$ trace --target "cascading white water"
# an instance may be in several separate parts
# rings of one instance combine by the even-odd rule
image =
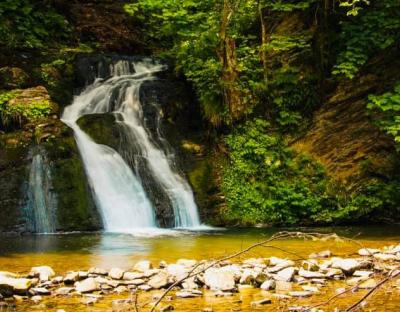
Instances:
[[[116,232],[129,231],[142,227],[156,227],[154,209],[139,180],[125,161],[114,149],[96,143],[80,129],[76,122],[83,115],[99,113],[115,113],[117,120],[124,132],[128,144],[133,144],[139,148],[140,155],[146,162],[148,170],[170,199],[174,213],[175,227],[194,227],[200,225],[199,217],[191,188],[185,180],[170,167],[169,156],[151,138],[150,132],[146,128],[139,93],[141,85],[144,81],[154,79],[153,74],[163,70],[163,66],[154,64],[150,62],[141,62],[131,63],[127,61],[119,61],[110,67],[112,77],[106,80],[97,79],[94,83],[86,88],[63,113],[62,120],[73,129],[89,181],[93,189],[94,197],[102,215],[106,231]],[[133,75],[131,68],[135,68]]]
[[[57,203],[57,199],[54,193],[52,192],[51,177],[50,169],[48,165],[46,156],[39,150],[32,158],[29,174],[28,197],[27,208],[29,217],[28,220],[30,230],[39,233],[55,233],[55,224],[53,216]]]

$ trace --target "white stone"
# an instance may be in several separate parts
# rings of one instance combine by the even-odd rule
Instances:
[[[377,283],[375,279],[369,279],[361,283],[358,287],[361,289],[371,289],[376,287],[377,285]]]
[[[30,291],[31,292],[35,294],[36,295],[49,295],[51,294],[50,290],[46,289],[48,288],[41,287],[37,287],[35,288],[31,288]]]
[[[107,275],[108,273],[108,271],[104,269],[100,268],[92,267],[94,268],[90,268],[88,272],[89,274],[102,275]]]
[[[325,276],[326,275],[319,272],[317,272],[305,270],[302,267],[299,271],[299,276],[306,278],[324,278]]]
[[[161,272],[156,275],[155,275],[148,281],[148,285],[155,289],[159,289],[164,287],[168,285],[170,278],[168,273],[164,272]]]
[[[362,256],[371,256],[375,254],[380,252],[380,250],[378,249],[367,248],[363,248],[358,250],[358,254]]]
[[[353,276],[358,277],[368,277],[372,275],[374,273],[371,271],[358,270],[354,272],[353,275]]]
[[[296,270],[294,267],[288,267],[278,272],[274,277],[275,280],[288,282],[292,281],[293,278],[295,274]]]
[[[216,290],[227,291],[235,289],[235,283],[234,274],[231,272],[227,271],[223,271],[219,269],[215,268],[210,268],[205,272],[204,277],[205,284],[212,290]]]
[[[125,272],[122,269],[118,268],[113,268],[109,271],[108,275],[113,279],[117,279],[116,280],[122,279],[122,276],[123,278]]]
[[[135,264],[134,269],[135,271],[144,272],[148,270],[152,269],[152,265],[150,261],[146,260],[142,260],[144,261],[140,261]]]
[[[289,295],[293,297],[308,297],[312,296],[313,293],[309,291],[293,291],[289,292]]]
[[[125,272],[123,276],[123,279],[126,280],[130,280],[141,279],[141,278],[145,277],[143,273],[131,272]]]
[[[197,266],[198,261],[196,260],[183,259],[179,259],[176,264],[180,265],[184,265],[182,266],[190,268],[195,266],[196,264]]]
[[[275,281],[271,279],[272,280],[267,280],[263,283],[261,284],[260,288],[263,290],[267,291],[275,289],[276,286],[276,282]]]
[[[373,255],[374,258],[378,260],[385,261],[393,261],[400,260],[400,258],[398,256],[391,254],[379,253],[377,253]]]
[[[195,293],[188,291],[179,291],[177,292],[176,293],[176,297],[179,298],[193,298],[202,296],[201,294]]]
[[[337,258],[335,259],[334,259],[332,264],[332,268],[335,268],[340,269],[346,273],[352,273],[357,270],[365,268],[369,266],[369,263],[367,262],[355,259],[347,259]]]
[[[79,282],[76,282],[75,284],[75,290],[81,293],[92,292],[100,289],[100,286],[98,282],[93,278],[88,278],[84,280]]]
[[[63,280],[65,284],[72,284],[79,280],[79,273],[77,272],[69,272],[64,278]]]
[[[173,277],[175,281],[181,280],[181,279],[186,277],[188,275],[188,271],[189,271],[186,267],[180,264],[169,264],[166,269],[167,273]]]
[[[47,266],[40,266],[36,267],[32,267],[30,272],[29,275],[29,276],[36,277],[40,277],[38,278],[42,281],[48,281],[53,277],[55,276],[55,272],[54,271],[51,267]]]

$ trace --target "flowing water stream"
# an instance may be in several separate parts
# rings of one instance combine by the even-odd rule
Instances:
[[[110,65],[109,71],[112,76],[107,79],[99,77],[78,96],[74,99],[73,103],[66,108],[62,116],[62,120],[73,129],[96,204],[102,216],[105,230],[109,232],[131,232],[145,228],[157,228],[159,223],[155,216],[154,204],[143,186],[151,179],[166,196],[172,206],[174,217],[173,227],[180,228],[198,227],[200,224],[199,217],[192,190],[187,182],[173,167],[173,156],[157,142],[164,138],[153,139],[151,133],[147,128],[140,96],[140,89],[143,82],[155,79],[154,74],[164,70],[164,66],[148,61],[132,62],[125,60],[120,60]],[[98,144],[81,129],[77,123],[78,119],[84,115],[113,113],[124,137],[125,151],[131,151],[131,157],[136,160],[129,164],[115,149],[104,145]]]
[[[46,155],[41,149],[32,151],[32,160],[29,172],[29,180],[27,193],[28,195],[28,199],[26,209],[28,223],[28,229],[33,232],[42,234],[53,233],[55,232],[55,223],[54,216],[57,205],[57,199],[55,194],[52,190],[51,172]]]

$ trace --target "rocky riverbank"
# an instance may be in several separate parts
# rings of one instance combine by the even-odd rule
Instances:
[[[309,255],[308,259],[293,260],[274,257],[266,258],[250,258],[237,262],[233,259],[224,261],[198,260],[181,259],[172,264],[161,261],[157,266],[146,260],[137,262],[130,270],[93,268],[87,270],[68,272],[60,276],[49,266],[34,267],[27,274],[19,274],[8,272],[0,272],[1,307],[12,307],[20,305],[37,305],[49,298],[56,300],[63,298],[79,298],[82,305],[95,305],[109,296],[117,294],[127,298],[111,301],[109,311],[135,311],[135,304],[140,306],[144,303],[136,300],[140,295],[146,293],[150,296],[150,301],[143,309],[147,312],[161,298],[155,311],[169,311],[180,306],[180,299],[198,298],[210,293],[215,297],[229,298],[247,289],[253,289],[262,293],[262,299],[249,302],[249,309],[268,306],[277,301],[288,301],[286,308],[291,311],[324,311],[327,305],[311,304],[307,306],[300,305],[302,298],[316,298],[327,288],[334,288],[333,293],[338,297],[353,293],[361,293],[379,287],[382,281],[387,279],[392,292],[398,297],[400,293],[400,245],[385,247],[381,249],[361,248],[354,255],[347,257],[336,257],[328,250]],[[204,306],[202,311],[213,311],[210,307]],[[340,280],[342,287],[337,287]],[[329,307],[335,306],[333,301]],[[167,288],[171,291],[166,293]]]

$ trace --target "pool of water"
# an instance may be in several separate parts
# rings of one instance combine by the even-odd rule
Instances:
[[[282,229],[266,228],[253,228],[249,229],[222,229],[195,231],[168,231],[160,233],[148,232],[133,234],[76,233],[72,234],[52,235],[6,236],[0,237],[0,271],[27,272],[32,266],[43,265],[50,265],[57,273],[62,273],[72,270],[83,270],[94,266],[105,268],[118,267],[129,270],[138,260],[150,260],[156,265],[162,260],[171,262],[181,258],[194,259],[198,260],[216,258],[233,253],[253,244],[266,239]],[[306,257],[313,252],[329,249],[336,255],[346,255],[357,251],[361,245],[371,247],[380,247],[400,242],[400,226],[374,227],[339,227],[306,229],[298,228],[285,230],[308,231],[327,233],[333,233],[353,239],[354,241],[307,241],[295,239],[276,241],[273,245],[295,253],[302,257]],[[252,257],[285,256],[294,257],[276,249],[263,248],[255,250],[245,256],[247,258]]]

